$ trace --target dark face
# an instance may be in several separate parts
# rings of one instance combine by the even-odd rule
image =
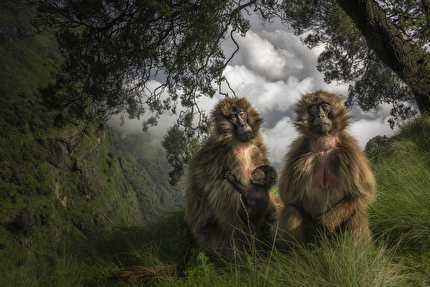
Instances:
[[[255,169],[252,175],[253,182],[256,183],[264,184],[265,180],[265,174],[262,168],[258,168],[256,169]]]
[[[231,123],[233,124],[235,132],[237,136],[240,140],[244,142],[248,142],[252,137],[252,130],[248,123],[248,116],[247,112],[243,111],[239,111],[239,112],[231,114],[228,118]]]
[[[330,103],[326,102],[320,102],[322,103],[317,103],[309,105],[307,110],[311,123],[313,131],[319,134],[324,134],[328,133],[331,129],[332,125],[332,121],[329,119],[329,115],[332,110],[332,107]]]
[[[265,186],[268,188],[270,188],[276,183],[277,179],[277,173],[275,169],[271,166],[267,165],[262,165],[264,166],[260,166],[253,171],[251,182],[254,184]]]

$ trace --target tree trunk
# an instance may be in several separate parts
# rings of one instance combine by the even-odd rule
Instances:
[[[421,48],[412,41],[387,19],[385,11],[379,6],[375,0],[336,0],[345,13],[351,18],[357,27],[362,33],[366,40],[368,47],[374,51],[380,60],[396,73],[411,89],[415,98],[418,107],[421,113],[425,111],[430,111],[430,71],[428,67],[428,54]]]

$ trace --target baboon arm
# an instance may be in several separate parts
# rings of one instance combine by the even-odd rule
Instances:
[[[336,227],[340,225],[346,221],[358,210],[364,209],[365,204],[362,203],[360,199],[355,198],[345,198],[338,203],[332,208],[330,208],[320,216],[317,220],[317,226],[323,227],[328,231],[333,231]]]
[[[234,186],[242,195],[246,196],[248,195],[248,191],[246,187],[236,180],[231,182]]]
[[[376,193],[375,182],[373,175],[370,169],[366,158],[358,145],[350,136],[344,135],[342,139],[341,139],[343,143],[349,143],[347,144],[340,144],[340,152],[336,155],[336,159],[334,165],[339,167],[338,175],[346,192],[347,196],[359,199],[365,205],[373,201]]]
[[[248,193],[248,191],[246,187],[238,181],[236,177],[229,171],[226,171],[225,173],[225,177],[229,182],[233,184],[233,185],[242,195],[246,196]]]

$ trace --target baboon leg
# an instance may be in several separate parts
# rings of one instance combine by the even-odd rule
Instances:
[[[306,233],[307,229],[305,225],[305,218],[298,208],[293,205],[288,205],[283,207],[282,207],[278,214],[276,227],[278,228],[276,235],[276,246],[280,249],[287,250],[292,249],[293,246],[299,244],[306,242]]]
[[[357,209],[349,219],[344,225],[344,230],[350,233],[352,237],[353,236],[356,237],[359,241],[364,242],[368,240],[371,240],[372,235],[370,230],[368,227],[368,222],[367,215],[364,211],[358,210]]]

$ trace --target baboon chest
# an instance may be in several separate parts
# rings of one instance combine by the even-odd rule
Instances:
[[[247,146],[235,148],[234,151],[235,159],[239,166],[240,170],[236,175],[241,182],[245,181],[246,183],[252,178],[252,174],[255,168],[262,164],[261,160],[263,157],[261,153],[256,146],[250,145],[252,146]]]
[[[330,158],[329,153],[333,150],[333,146],[328,148],[316,148],[314,152],[315,152],[316,156],[316,164],[313,173],[312,177],[311,188],[315,189],[326,188],[332,189],[336,189],[340,188],[340,183],[335,173],[335,167],[332,160]]]

